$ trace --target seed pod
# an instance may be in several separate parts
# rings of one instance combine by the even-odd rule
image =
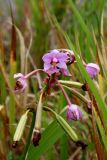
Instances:
[[[43,104],[42,103],[43,93],[41,93],[39,100],[38,107],[37,105],[36,117],[35,128],[36,130],[40,130],[41,129],[41,125],[42,113],[42,108]]]
[[[58,122],[61,126],[67,133],[74,142],[77,142],[78,141],[78,137],[74,130],[70,127],[72,126],[69,126],[69,125],[60,115],[56,114],[56,118]]]
[[[27,120],[28,116],[29,109],[28,111],[27,109],[26,113],[24,113],[20,119],[20,120],[16,129],[13,140],[15,143],[17,141],[18,142],[21,138],[23,134]]]

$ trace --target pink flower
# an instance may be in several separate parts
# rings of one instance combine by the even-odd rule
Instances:
[[[15,89],[14,87],[15,93],[22,93],[25,89],[27,86],[27,84],[26,79],[24,75],[20,73],[16,73],[18,74],[14,74],[14,78],[17,79],[16,82]]]
[[[89,63],[85,65],[85,67],[87,71],[91,78],[95,78],[98,74],[100,71],[100,69],[98,65],[94,63]]]
[[[69,74],[66,63],[68,58],[67,54],[62,52],[61,53],[57,50],[52,50],[52,51],[44,55],[42,59],[43,59],[44,63],[44,69],[49,75],[53,75],[52,74],[61,72],[63,75],[67,75]]]
[[[67,111],[67,115],[66,113],[67,119],[68,121],[72,120],[76,120],[74,121],[82,119],[82,113],[79,109],[77,105],[73,104],[72,104],[68,107]]]

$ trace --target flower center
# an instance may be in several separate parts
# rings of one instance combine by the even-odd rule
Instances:
[[[55,66],[56,66],[56,65],[58,62],[57,58],[54,57],[52,60],[52,65]]]

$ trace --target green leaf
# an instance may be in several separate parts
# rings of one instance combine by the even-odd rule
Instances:
[[[60,149],[61,147],[60,156],[60,160],[67,160],[68,158],[68,142],[67,144],[68,140],[67,142],[68,138],[65,133],[61,138],[60,141]]]

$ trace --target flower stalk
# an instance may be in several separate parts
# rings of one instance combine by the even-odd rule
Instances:
[[[29,78],[29,77],[34,75],[38,72],[43,72],[47,74],[43,69],[38,69],[34,70],[26,75],[25,74],[25,78]]]
[[[92,103],[91,100],[89,100],[86,98],[81,94],[77,91],[67,86],[63,85],[63,87],[64,87],[70,91],[72,91],[70,92],[74,94],[72,95],[74,95],[81,99],[88,107],[89,108],[91,108]]]
[[[59,81],[57,81],[58,85],[62,91],[64,96],[65,96],[66,99],[69,106],[71,105],[71,102],[67,94],[62,85],[62,83],[61,85]]]

